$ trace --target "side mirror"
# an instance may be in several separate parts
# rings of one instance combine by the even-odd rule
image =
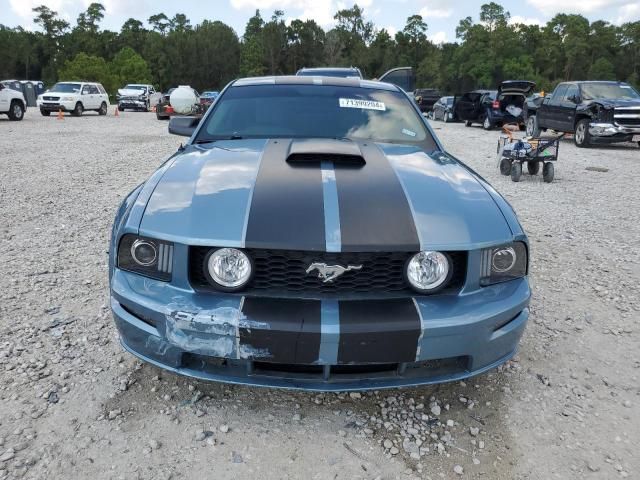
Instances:
[[[570,101],[576,104],[580,103],[580,97],[578,95],[574,95],[569,98]]]
[[[175,116],[170,119],[168,129],[170,134],[189,137],[193,134],[201,119],[197,117],[187,116]]]

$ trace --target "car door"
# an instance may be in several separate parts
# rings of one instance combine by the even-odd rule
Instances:
[[[546,128],[557,129],[561,128],[562,107],[561,107],[568,85],[566,84],[560,84],[555,89],[550,99],[546,100],[544,104],[546,106],[541,111],[542,114],[539,120],[540,125]]]
[[[0,84],[0,112],[7,112],[9,109],[9,95],[7,91],[9,87],[6,87],[2,84]]]
[[[573,132],[575,127],[574,123],[575,121],[575,115],[576,105],[580,96],[580,93],[577,85],[573,84],[569,84],[564,96],[561,102],[558,113],[558,130],[565,132]]]
[[[477,104],[479,103],[483,93],[477,92],[468,92],[463,95],[456,103],[455,109],[457,115],[460,120],[467,121],[467,120],[472,121],[477,120]]]
[[[96,108],[94,105],[94,101],[90,92],[90,86],[88,85],[83,85],[82,89],[81,90],[81,101],[84,110],[88,110]]]
[[[413,92],[415,89],[415,75],[412,67],[398,67],[390,70],[384,73],[378,80],[378,81],[390,83],[395,85],[407,92]]]

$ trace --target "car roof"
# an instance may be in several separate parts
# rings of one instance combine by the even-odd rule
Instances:
[[[360,88],[377,89],[391,91],[400,91],[399,87],[395,85],[383,82],[353,78],[330,77],[318,76],[266,76],[262,77],[250,77],[238,79],[232,83],[232,87],[252,86],[263,85],[313,85],[340,86],[356,88]]]

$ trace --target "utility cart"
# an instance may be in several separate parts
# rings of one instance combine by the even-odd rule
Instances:
[[[506,176],[511,176],[512,181],[519,182],[522,175],[523,163],[526,163],[529,175],[537,175],[542,164],[542,174],[544,182],[549,183],[553,181],[554,175],[554,166],[553,162],[557,161],[560,140],[564,135],[552,137],[533,137],[518,139],[514,138],[513,132],[508,129],[503,129],[504,134],[498,140],[497,150],[500,172]]]

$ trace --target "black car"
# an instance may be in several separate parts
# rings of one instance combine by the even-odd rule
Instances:
[[[455,96],[444,96],[434,103],[431,113],[431,120],[441,120],[445,122],[450,122],[456,120],[456,115],[454,110],[455,104]]]
[[[423,113],[431,111],[435,103],[442,97],[442,93],[436,89],[428,88],[422,89],[416,89],[413,93],[414,98],[420,109]]]
[[[581,81],[560,83],[551,95],[541,100],[528,102],[527,123],[527,135],[538,136],[542,130],[550,129],[560,132],[573,133],[576,147],[588,147],[594,144],[625,142],[640,139],[640,94],[627,83],[610,81]]]
[[[516,123],[524,127],[524,116],[526,99],[535,86],[535,82],[519,80],[509,80],[502,82],[498,90],[476,90],[463,95],[456,103],[456,112],[460,120],[464,120],[466,126],[470,126],[474,123],[479,123],[487,130],[510,123]]]

